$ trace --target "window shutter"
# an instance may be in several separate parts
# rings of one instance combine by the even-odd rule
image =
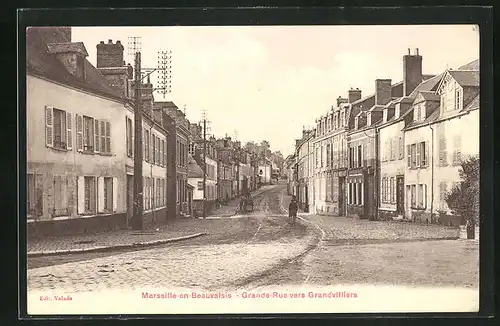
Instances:
[[[85,186],[84,177],[80,175],[77,179],[77,213],[80,215],[84,213],[85,205]]]
[[[54,133],[53,128],[53,108],[51,107],[45,107],[45,124],[46,124],[45,128],[46,146],[49,147],[53,147],[53,138]]]
[[[112,182],[112,204],[113,212],[117,212],[117,206],[118,188],[118,179],[115,177],[113,177]]]
[[[424,142],[425,150],[425,166],[429,166],[430,159],[429,154],[429,142],[427,141]]]
[[[420,156],[421,148],[420,143],[416,143],[415,145],[416,149],[415,148],[416,152],[416,156],[415,163],[416,167],[420,167],[421,154]]]
[[[407,167],[410,168],[411,168],[411,149],[410,145],[408,145],[406,146],[407,150]]]
[[[105,153],[106,151],[106,125],[105,121],[101,120],[100,121],[100,133],[99,131],[100,137],[100,151],[101,153]]]
[[[111,153],[111,136],[110,138],[111,133],[110,128],[111,130],[111,125],[109,121],[107,121],[105,122],[106,126],[106,141],[105,152],[107,153]]]
[[[66,112],[66,118],[67,140],[67,150],[72,150],[72,145],[73,141],[72,136],[72,117],[71,113]]]
[[[154,150],[153,143],[154,139],[154,135],[151,131],[150,136],[149,149],[150,157],[149,155],[150,162],[154,163]]]
[[[75,115],[76,133],[77,137],[76,141],[76,145],[77,151],[82,152],[83,150],[83,125],[82,116],[77,114]]]
[[[147,138],[146,130],[144,129],[143,128],[142,147],[143,160],[147,160],[146,144]]]
[[[101,148],[99,145],[100,143],[99,120],[95,119],[94,122],[94,151],[95,153],[99,153]]]
[[[104,212],[104,198],[106,194],[104,192],[104,178],[102,177],[98,177],[97,180],[97,211],[100,213]]]

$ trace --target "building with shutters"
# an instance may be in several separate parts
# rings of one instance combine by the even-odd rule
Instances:
[[[379,141],[379,154],[378,159],[380,175],[378,179],[379,189],[378,219],[384,220],[401,219],[405,217],[405,192],[404,190],[406,165],[405,134],[404,130],[413,120],[412,105],[425,106],[427,111],[432,110],[435,105],[435,95],[432,95],[443,75],[427,75],[422,73],[422,62],[423,58],[418,52],[417,48],[412,55],[410,48],[408,54],[403,56],[403,93],[401,97],[393,98],[382,107],[383,114],[381,123],[377,128],[377,134]],[[428,164],[423,153],[423,164]],[[428,150],[423,143],[424,148]]]
[[[168,114],[173,119],[175,128],[175,171],[175,189],[171,189],[171,191],[175,191],[176,211],[176,216],[184,216],[189,215],[187,190],[188,180],[188,157],[190,149],[191,139],[190,123],[183,112],[171,101],[167,101],[163,102],[157,101],[154,105],[155,110],[162,110]]]
[[[404,136],[406,152],[405,189],[405,217],[410,220],[429,222],[435,221],[439,212],[449,212],[444,196],[456,184],[460,182],[459,172],[461,161],[470,156],[479,156],[479,98],[479,61],[477,60],[455,70],[448,70],[443,73],[433,92],[421,92],[416,96],[411,108],[411,120],[404,130]]]
[[[310,165],[311,157],[313,153],[311,142],[314,136],[314,130],[304,130],[302,132],[302,138],[297,140],[296,143],[295,155],[297,162],[297,190],[296,188],[297,199],[299,206],[304,212],[309,212],[309,207],[313,205],[312,187],[310,187],[311,179],[312,175],[309,173],[311,172]]]
[[[108,230],[127,227],[127,214],[131,205],[128,191],[133,188],[130,184],[131,149],[130,128],[133,128],[133,107],[130,100],[132,92],[132,67],[123,62],[123,46],[118,42],[100,43],[97,47],[97,68],[86,59],[88,55],[84,43],[71,41],[71,28],[40,27],[27,29],[27,42],[27,210],[28,232],[30,237]],[[145,178],[151,178],[151,182],[146,182],[148,194],[145,199],[150,210],[158,210],[157,217],[166,205],[163,186],[166,174],[160,155],[167,150],[161,145],[165,134],[160,125],[145,116],[144,127],[151,137],[151,149],[153,165],[144,163]]]

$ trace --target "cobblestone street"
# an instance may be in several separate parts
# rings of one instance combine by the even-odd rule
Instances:
[[[88,254],[76,254],[51,257],[29,258],[28,285],[30,291],[64,290],[70,293],[101,291],[113,289],[124,289],[139,290],[146,287],[199,289],[208,290],[254,289],[274,285],[394,284],[478,287],[478,243],[456,239],[458,235],[457,228],[396,222],[374,222],[337,217],[302,214],[295,228],[288,224],[286,208],[289,199],[282,186],[275,186],[269,190],[255,196],[256,210],[234,218],[180,221],[170,229],[186,232],[207,232],[205,236],[179,242],[137,250]]]

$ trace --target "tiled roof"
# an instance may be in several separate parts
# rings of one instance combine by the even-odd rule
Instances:
[[[477,59],[473,61],[458,68],[458,70],[479,70],[480,64],[480,63],[479,59]]]
[[[452,77],[456,80],[459,85],[467,87],[478,87],[479,85],[479,71],[459,70],[450,70],[449,72]]]
[[[463,112],[470,111],[479,108],[480,104],[480,96],[479,94],[474,98],[473,98],[471,102],[463,109]]]
[[[437,75],[435,75],[432,77],[425,80],[415,88],[409,96],[409,97],[414,99],[416,96],[418,92],[425,91],[433,91],[438,85],[440,81],[444,75],[444,73]]]
[[[427,91],[423,91],[419,94],[425,99],[423,100],[436,101],[440,100],[440,96],[434,93],[434,92]]]
[[[88,54],[85,47],[83,42],[75,42],[71,43],[69,42],[67,43],[53,43],[47,44],[48,50],[51,53],[62,53],[73,52],[77,52],[85,56],[88,56]]]
[[[89,62],[85,59],[85,69],[86,77],[84,81],[80,79],[68,72],[61,62],[53,54],[48,51],[47,43],[52,43],[57,42],[56,37],[38,28],[29,28],[27,32],[27,60],[26,64],[27,74],[38,76],[69,86],[119,100],[123,100],[120,94],[110,87],[106,78]]]

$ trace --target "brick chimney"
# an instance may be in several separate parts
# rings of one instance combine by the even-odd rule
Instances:
[[[422,82],[422,56],[420,56],[418,52],[418,48],[417,47],[412,55],[409,48],[408,51],[408,55],[403,55],[403,95],[406,96],[410,95],[413,90]]]
[[[129,82],[131,70],[131,66],[125,66],[125,62],[123,60],[123,46],[119,40],[114,44],[112,40],[108,40],[108,44],[102,41],[97,46],[97,68],[105,77],[108,81],[109,85],[124,97],[130,97],[133,95]]]
[[[376,79],[375,82],[375,105],[384,105],[391,101],[392,97],[392,90],[391,83],[392,83],[391,79]]]
[[[119,67],[123,66],[124,56],[123,54],[124,48],[120,41],[116,41],[114,44],[111,39],[105,44],[103,40],[97,46],[97,68],[108,68],[113,67],[111,68]]]
[[[360,91],[357,87],[356,89],[351,88],[348,92],[348,103],[352,103],[360,99],[361,99],[361,89]]]

